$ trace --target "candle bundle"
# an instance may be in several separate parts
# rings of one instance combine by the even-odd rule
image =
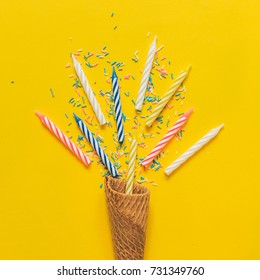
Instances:
[[[89,142],[93,148],[95,150],[105,166],[106,166],[112,176],[114,177],[118,176],[118,172],[117,170],[111,162],[106,154],[100,146],[96,139],[95,138],[82,120],[75,114],[74,115],[75,119],[77,123],[77,124],[82,132],[86,137]]]
[[[114,166],[107,155],[99,144],[100,137],[96,139],[83,120],[74,114],[77,125],[109,172],[111,176],[105,175],[104,183],[106,199],[111,226],[115,254],[116,258],[128,260],[133,259],[143,259],[144,253],[146,234],[146,228],[149,209],[150,193],[148,188],[140,184],[148,181],[141,176],[139,185],[135,183],[135,171],[138,145],[136,137],[132,138],[129,149],[129,153],[126,152],[126,146],[122,147],[122,144],[125,140],[125,135],[131,135],[131,133],[125,133],[124,120],[130,120],[122,112],[119,81],[114,67],[111,78],[113,97],[110,90],[104,94],[101,89],[100,92],[105,99],[110,109],[106,111],[110,118],[112,106],[108,101],[114,101],[114,109],[117,132],[117,141],[120,145],[116,143],[117,147],[115,154],[111,153],[111,157],[114,161],[128,154],[128,169],[126,173],[123,169],[119,176],[117,168],[121,167],[120,161]],[[191,109],[183,114],[151,151],[140,163],[146,169],[187,122],[193,110]],[[150,127],[155,121],[162,122],[162,119],[157,119],[164,108],[185,80],[189,73],[190,67],[185,71],[181,72],[153,110],[150,116],[139,116],[146,119],[146,125]],[[153,68],[157,37],[155,37],[150,47],[143,72],[136,102],[132,100],[135,105],[135,113],[142,111],[143,104],[150,74]],[[72,54],[74,68],[86,94],[100,125],[104,125],[107,121],[95,96],[80,64]],[[80,150],[64,133],[45,116],[37,112],[37,114],[44,125],[71,151],[87,166],[91,163],[87,155]],[[166,168],[164,172],[169,175],[217,135],[223,126],[223,124],[218,127],[211,130],[170,165]],[[153,133],[146,134],[138,120],[136,115],[134,119],[135,124],[134,129],[142,128],[141,139],[148,139],[147,135],[152,137]],[[124,64],[115,60],[114,62],[106,61],[117,68],[120,72]],[[101,59],[108,54],[104,46],[101,54],[95,55]],[[162,68],[156,68],[160,73],[160,79],[162,76],[162,72],[168,74],[163,64]],[[81,106],[79,99],[72,106],[82,107],[84,113],[85,106]],[[149,96],[146,100],[153,102],[158,99]],[[126,180],[120,179],[121,174],[126,174]],[[145,148],[147,144],[142,141],[139,145]],[[160,65],[159,59],[154,63]],[[94,54],[89,53],[86,59]],[[107,83],[110,83],[110,79],[106,78]],[[93,67],[88,61],[88,67]],[[107,76],[105,67],[103,73]],[[129,79],[130,75],[127,75],[125,79]],[[116,140],[112,132],[113,141]],[[112,123],[109,123],[109,127],[112,127]],[[165,56],[160,61],[162,61],[167,57]],[[126,97],[130,95],[125,92]],[[150,111],[152,106],[146,110]],[[142,167],[140,173],[144,171]],[[163,127],[158,126],[159,130]],[[90,117],[88,115],[87,122]]]
[[[74,63],[74,68],[87,96],[89,101],[98,120],[100,124],[100,125],[104,125],[107,122],[105,118],[98,102],[92,90],[88,81],[80,64],[72,54],[73,65]]]
[[[142,162],[141,164],[145,167],[147,167],[154,159],[163,149],[170,141],[183,126],[184,126],[193,110],[191,109],[181,117],[180,118],[167,133],[155,147],[146,157]]]
[[[153,43],[152,43],[150,48],[148,54],[141,82],[135,107],[136,110],[141,111],[142,109],[144,99],[150,74],[150,73],[152,69],[154,57],[156,50],[156,43],[157,37],[155,37]]]
[[[224,125],[225,124],[223,124],[215,128],[210,131],[197,142],[190,148],[178,158],[169,166],[165,169],[165,174],[169,175],[187,160],[198,151],[211,140],[216,136]]]
[[[176,79],[169,89],[162,98],[154,109],[152,113],[148,118],[146,124],[147,126],[151,126],[156,119],[169,101],[186,78],[188,76],[191,66],[189,66],[186,71],[183,71]]]
[[[37,115],[45,126],[47,128],[73,153],[87,166],[91,163],[91,162],[88,156],[81,151],[62,131],[48,118],[37,111],[36,112]]]
[[[116,74],[115,70],[113,67],[112,80],[112,84],[113,96],[115,107],[115,115],[117,127],[118,142],[121,143],[123,143],[124,139],[124,128],[122,114],[122,110],[120,96],[120,92],[119,87],[118,78]]]

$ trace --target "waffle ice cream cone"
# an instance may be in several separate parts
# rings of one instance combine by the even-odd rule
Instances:
[[[105,177],[105,185],[106,197],[111,226],[114,250],[116,259],[123,260],[140,260],[144,258],[144,253],[146,234],[146,228],[148,215],[150,192],[146,187],[136,184],[134,186],[132,194],[125,194],[126,181],[109,177]]]

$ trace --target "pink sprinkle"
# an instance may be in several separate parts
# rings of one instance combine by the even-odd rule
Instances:
[[[76,93],[80,96],[79,97],[81,96],[80,92],[75,88]]]
[[[166,57],[165,55],[162,59],[161,57],[161,61],[165,60],[166,58]]]
[[[168,105],[167,103],[166,107],[169,109],[173,108],[175,106],[173,105]]]

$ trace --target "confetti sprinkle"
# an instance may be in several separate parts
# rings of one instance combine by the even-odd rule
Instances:
[[[95,51],[88,50],[86,53],[82,54],[83,50],[79,49],[74,53],[78,56],[81,55],[84,59],[83,65],[89,69],[88,71],[101,71],[104,83],[104,88],[98,88],[96,92],[97,97],[104,100],[103,104],[106,106],[106,111],[108,122],[105,129],[113,129],[111,135],[113,148],[111,144],[101,147],[105,150],[110,151],[109,156],[118,170],[120,176],[126,179],[130,141],[125,141],[121,146],[117,141],[117,135],[114,120],[115,116],[114,111],[113,93],[107,87],[111,88],[111,81],[110,72],[111,66],[115,67],[117,71],[125,71],[120,77],[121,85],[122,99],[128,99],[128,104],[132,103],[135,105],[134,97],[136,93],[127,89],[126,84],[136,84],[135,80],[139,80],[141,71],[137,69],[129,71],[128,64],[133,67],[138,65],[141,55],[136,49],[125,62],[111,52],[107,44],[103,44],[99,50]],[[171,68],[171,62],[168,56],[164,52],[164,47],[162,44],[156,51],[152,70],[147,84],[146,93],[144,100],[144,107],[143,114],[138,115],[138,117],[131,116],[131,119],[122,113],[123,122],[127,122],[129,131],[125,133],[126,139],[131,139],[135,133],[140,153],[149,148],[149,139],[158,138],[158,135],[163,134],[175,119],[183,114],[181,109],[183,105],[186,96],[185,91],[185,87],[181,86],[176,93],[175,97],[165,106],[166,114],[157,118],[151,131],[147,130],[145,123],[150,115],[153,111],[160,100],[162,85],[167,78],[174,79],[174,75]],[[69,77],[73,79],[73,89],[74,95],[70,98],[68,103],[76,109],[73,110],[82,110],[82,114],[87,124],[93,127],[95,137],[101,145],[105,142],[99,131],[99,127],[94,117],[88,114],[87,108],[88,104],[82,96],[81,83],[72,73]],[[170,151],[166,151],[158,155],[154,162],[149,166],[148,170],[155,172],[162,172],[164,156],[166,158]],[[136,179],[140,184],[144,184],[157,187],[157,183],[152,180],[146,178],[144,169],[140,166],[136,170]],[[100,166],[103,166],[94,150],[87,151],[90,158]],[[181,141],[185,133],[181,129],[176,137],[177,141]],[[109,174],[106,169],[102,167],[100,171],[101,176],[105,176]],[[85,142],[78,137],[79,147],[84,148]],[[137,156],[137,162],[141,163],[142,159]],[[118,26],[115,24],[111,26],[116,30]],[[70,62],[64,67],[71,68]],[[147,37],[150,37],[151,32],[147,32]],[[110,17],[114,17],[114,12],[112,12]],[[65,118],[70,119],[66,113]],[[103,184],[100,184],[100,188],[103,188]],[[137,79],[134,78],[137,74]],[[112,58],[110,60],[109,54]]]
[[[54,97],[54,93],[52,89],[53,88],[50,88],[50,92],[51,92],[53,99]]]

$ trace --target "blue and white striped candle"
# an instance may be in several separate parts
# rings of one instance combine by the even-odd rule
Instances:
[[[77,124],[82,132],[86,137],[89,142],[93,148],[95,150],[105,166],[106,166],[112,176],[114,177],[118,176],[118,172],[117,170],[111,162],[108,157],[100,146],[99,144],[85,124],[75,113],[74,115],[75,119],[77,123]]]
[[[122,115],[122,109],[120,97],[120,91],[119,87],[118,78],[114,68],[113,67],[112,80],[112,84],[113,96],[115,108],[115,114],[117,129],[118,142],[121,143],[123,143],[124,139],[124,127]]]

